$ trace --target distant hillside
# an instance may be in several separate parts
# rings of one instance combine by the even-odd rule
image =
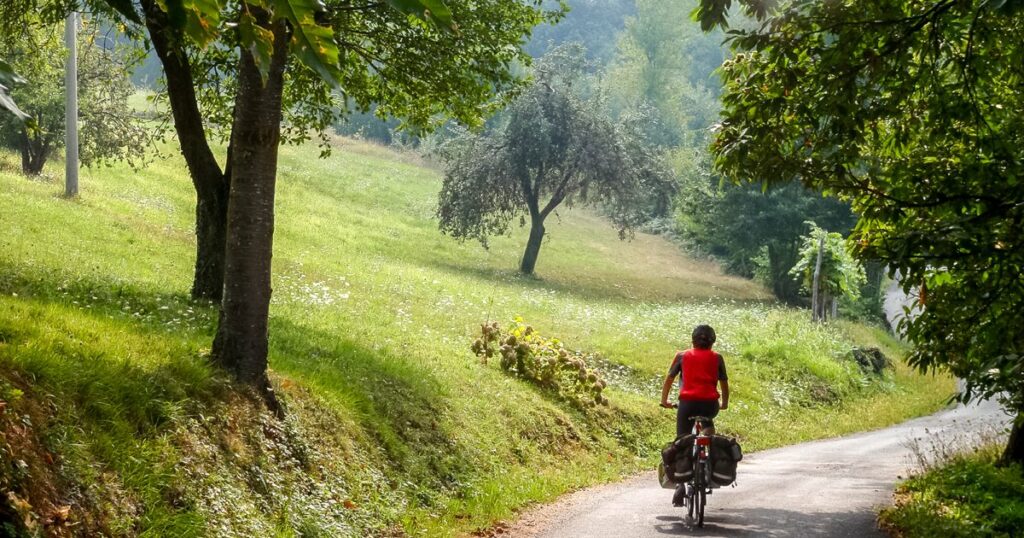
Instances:
[[[415,156],[343,139],[330,159],[320,160],[314,147],[284,148],[280,167],[270,336],[272,376],[288,407],[288,420],[278,422],[206,364],[217,311],[187,299],[193,261],[194,194],[180,157],[159,158],[141,173],[119,166],[82,171],[80,199],[58,198],[61,162],[53,162],[43,182],[19,176],[14,154],[0,154],[0,450],[0,520],[6,533],[132,536],[448,536],[489,526],[531,502],[548,500],[562,492],[650,467],[675,428],[671,414],[656,407],[657,388],[674,350],[685,347],[692,325],[706,321],[717,327],[734,388],[733,406],[721,415],[721,429],[741,437],[748,450],[879,426],[938,409],[952,388],[947,379],[911,375],[902,365],[878,375],[864,372],[848,354],[853,346],[879,346],[894,360],[903,351],[883,330],[849,323],[813,326],[804,312],[777,306],[759,285],[723,274],[714,264],[687,258],[673,244],[646,234],[621,243],[613,229],[593,213],[569,211],[552,220],[534,280],[514,272],[526,237],[522,229],[493,241],[490,250],[441,236],[433,219],[440,177]],[[494,363],[482,365],[469,349],[483,320],[507,323],[516,315],[567,346],[600,355],[595,367],[609,382],[610,407],[582,410],[553,393],[505,375]]]

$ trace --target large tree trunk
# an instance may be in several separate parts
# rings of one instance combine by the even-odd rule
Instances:
[[[520,270],[523,274],[532,275],[534,272],[536,263],[545,233],[544,222],[543,218],[535,216],[531,220],[531,227],[529,239],[521,262]]]
[[[179,144],[197,194],[196,221],[197,253],[191,297],[219,302],[222,298],[229,184],[231,179],[220,168],[207,140],[201,113],[199,109],[189,60],[183,46],[183,35],[175,31],[166,14],[151,0],[143,0],[147,28],[154,48],[164,67],[169,101]]]
[[[195,182],[197,194],[196,217],[196,227],[197,249],[193,283],[191,293],[193,299],[204,299],[220,303],[223,294],[229,196],[229,178],[223,174],[217,180]]]
[[[243,48],[240,55],[239,79],[232,135],[232,149],[230,158],[231,180],[229,200],[224,295],[222,299],[218,331],[213,344],[213,359],[239,380],[260,390],[273,410],[281,412],[267,378],[268,354],[268,319],[271,294],[271,262],[274,224],[274,199],[281,116],[283,77],[287,56],[288,30],[283,20],[273,24],[275,43],[269,72],[265,84],[249,51]]]
[[[1008,442],[1002,457],[1002,463],[1005,464],[1015,463],[1024,465],[1024,431],[1022,431],[1022,424],[1024,424],[1024,415],[1018,415],[1013,424]]]

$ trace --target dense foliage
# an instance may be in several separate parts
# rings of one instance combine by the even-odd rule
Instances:
[[[918,316],[904,318],[905,333],[916,345],[909,360],[922,369],[942,367],[967,380],[963,397],[998,397],[1017,414],[1024,413],[1024,281],[1019,277],[1024,271],[1024,152],[1024,12],[1022,3],[951,0],[916,2],[851,0],[835,3],[791,2],[757,29],[734,33],[734,45],[740,52],[722,68],[726,84],[723,120],[713,145],[718,171],[735,180],[772,183],[795,179],[850,201],[861,216],[853,237],[857,256],[881,261],[902,274],[906,288],[922,286],[927,305]],[[1019,419],[1007,453],[1007,458],[1024,462],[1024,440],[1020,434]]]
[[[478,239],[486,246],[487,237],[505,233],[516,216],[524,226],[530,217],[531,234],[520,268],[525,274],[532,274],[543,238],[545,219],[561,205],[597,205],[608,215],[623,237],[647,218],[651,200],[664,200],[663,207],[676,191],[675,179],[656,149],[648,144],[640,130],[642,122],[628,116],[616,123],[602,110],[599,99],[580,97],[575,86],[581,80],[585,61],[579,46],[566,46],[553,51],[535,66],[533,83],[507,107],[505,124],[492,131],[454,141],[445,154],[448,165],[438,204],[439,229],[455,237]]]
[[[327,128],[343,121],[350,112],[369,113],[394,122],[391,127],[418,132],[429,130],[448,119],[474,126],[501,107],[503,100],[494,98],[496,93],[512,92],[522,84],[522,77],[511,67],[529,64],[531,58],[519,46],[537,23],[558,21],[561,13],[557,4],[545,12],[535,0],[486,0],[469,5],[458,1],[449,6],[450,17],[457,22],[457,31],[443,31],[426,24],[410,24],[406,13],[375,2],[357,5],[338,0],[327,0],[320,19],[328,23],[339,48],[336,79],[324,79],[312,67],[298,66],[290,72],[284,87],[283,138],[289,142],[303,142],[312,134],[319,133],[324,143]],[[233,47],[194,49],[192,67],[197,86],[197,96],[209,126],[222,141],[230,141],[234,92],[237,85],[237,46],[243,42],[243,34],[225,34],[221,40]]]
[[[602,85],[609,94],[609,108],[615,113],[648,107],[653,111],[652,118],[644,127],[650,140],[662,147],[675,149],[702,146],[706,143],[707,131],[717,117],[719,83],[713,73],[725,58],[725,51],[721,45],[723,35],[719,32],[704,35],[695,24],[686,22],[685,14],[692,5],[692,0],[637,0],[635,14],[627,19],[616,43],[615,53],[602,77]]]
[[[609,399],[602,394],[608,383],[593,369],[588,369],[588,360],[593,361],[593,356],[582,352],[568,349],[557,339],[548,339],[526,324],[521,317],[516,317],[507,329],[503,330],[497,321],[481,324],[481,335],[473,342],[471,349],[485,364],[496,354],[499,358],[499,366],[507,373],[534,383],[583,408],[609,404]]]
[[[777,298],[790,303],[801,302],[800,285],[790,272],[798,260],[802,234],[806,232],[806,222],[811,221],[822,227],[845,234],[851,230],[855,217],[847,204],[828,198],[793,182],[764,189],[757,185],[739,185],[724,183],[713,175],[697,173],[685,182],[679,200],[679,221],[686,239],[720,260],[729,271],[748,277],[756,277],[770,287]]]
[[[83,29],[78,33],[79,111],[80,131],[79,146],[81,163],[87,165],[121,159],[138,166],[144,159],[153,135],[130,109],[128,99],[135,90],[128,77],[129,66],[135,59],[134,52],[107,39],[99,19],[85,19]],[[67,53],[63,46],[63,25],[46,25],[37,19],[30,21],[21,31],[0,35],[0,53],[27,82],[14,87],[10,94],[32,121],[27,124],[15,115],[0,115],[0,142],[21,152],[23,173],[39,174],[48,158],[63,147],[65,130],[64,69]]]

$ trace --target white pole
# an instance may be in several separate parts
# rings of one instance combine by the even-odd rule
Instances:
[[[825,311],[821,295],[820,285],[824,246],[824,234],[819,239],[818,249],[815,267],[812,279],[812,321],[821,321],[824,319]]]
[[[66,19],[65,38],[68,55],[66,63],[66,138],[65,142],[66,154],[66,183],[65,196],[72,197],[78,194],[79,149],[78,140],[78,106],[77,83],[77,33],[78,17],[76,12],[71,12]]]

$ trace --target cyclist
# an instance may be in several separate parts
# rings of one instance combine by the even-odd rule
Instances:
[[[676,425],[677,439],[691,433],[695,421],[690,417],[699,416],[708,418],[704,432],[708,435],[714,435],[714,425],[712,420],[720,410],[728,409],[729,393],[728,378],[723,356],[711,349],[716,340],[715,330],[708,325],[698,325],[692,332],[692,349],[676,353],[664,382],[661,397],[661,407],[671,408],[668,397],[676,376],[681,376]],[[686,491],[686,484],[679,484],[673,496],[673,506],[681,506],[685,505]],[[721,395],[716,388],[721,384]]]
[[[691,432],[694,422],[690,417],[700,416],[712,419],[722,410],[728,409],[729,387],[724,357],[711,349],[716,340],[715,330],[708,325],[698,325],[692,332],[692,349],[676,353],[664,382],[661,397],[661,407],[672,408],[668,399],[675,377],[681,375],[681,379],[677,415],[677,438],[687,435]],[[714,423],[709,420],[707,427],[709,435],[714,433]],[[721,393],[716,389],[721,385]]]

